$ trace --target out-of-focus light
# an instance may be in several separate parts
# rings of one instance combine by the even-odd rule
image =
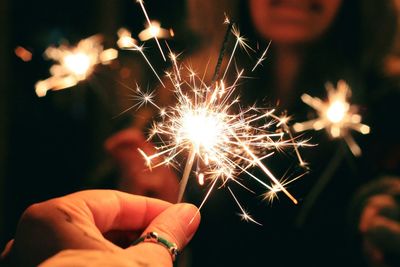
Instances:
[[[91,64],[90,63],[90,59],[88,55],[80,52],[75,54],[75,53],[67,55],[64,59],[64,63],[67,69],[73,73],[78,76],[85,76],[89,69]]]
[[[110,62],[118,57],[118,51],[116,49],[110,48],[111,49],[107,49],[102,52],[101,52],[100,56],[100,60],[102,63],[103,64],[109,64]]]
[[[32,57],[32,53],[23,47],[21,46],[17,46],[14,51],[17,57],[19,57],[22,61],[26,62],[31,61]]]
[[[125,28],[120,28],[117,33],[117,34],[119,38],[117,42],[117,46],[120,48],[131,48],[137,45],[137,41],[133,38],[131,36],[131,32]]]
[[[39,97],[46,95],[46,91],[51,90],[58,90],[70,87],[85,79],[91,75],[94,69],[97,64],[107,64],[118,56],[118,52],[114,49],[103,50],[102,41],[103,39],[101,35],[95,35],[77,42],[79,43],[75,46],[71,46],[63,44],[58,47],[51,46],[47,48],[44,54],[47,58],[56,62],[49,70],[52,76],[45,80],[37,82],[35,91]]]
[[[341,122],[344,118],[347,112],[349,107],[348,103],[340,101],[336,101],[332,103],[327,110],[326,113],[327,118],[333,123],[337,123]]]
[[[141,41],[146,41],[153,38],[164,39],[170,38],[171,36],[170,31],[172,30],[169,30],[162,28],[160,23],[156,21],[151,21],[151,25],[148,25],[147,28],[140,32],[138,36]]]

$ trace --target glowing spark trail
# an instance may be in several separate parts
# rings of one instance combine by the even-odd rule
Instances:
[[[79,82],[86,79],[93,71],[96,64],[107,64],[118,56],[118,52],[114,49],[103,50],[103,46],[101,44],[103,38],[99,35],[95,35],[82,40],[76,46],[72,47],[66,45],[62,45],[58,47],[48,47],[45,52],[45,56],[49,59],[56,61],[59,64],[54,64],[50,69],[51,77],[45,80],[39,81],[36,83],[35,88],[36,92],[39,97],[45,96],[48,90],[58,90],[70,87],[75,85]]]
[[[261,56],[257,61],[252,70],[252,72],[260,65],[261,65],[264,60],[266,59],[266,55],[270,47],[272,41],[270,41],[267,46],[267,47],[264,51]]]
[[[165,86],[162,80],[156,71],[154,67],[149,60],[143,51],[145,47],[141,46],[136,45],[138,44],[132,43],[132,48],[127,48],[127,50],[131,50],[138,51],[142,56],[145,60],[148,65],[151,69],[154,74],[157,78],[162,86],[165,88]]]
[[[149,26],[150,28],[153,25],[150,19],[144,6],[144,4],[143,0],[137,0],[137,4],[138,2],[144,14],[146,19]],[[159,42],[157,34],[153,31],[154,36],[153,36],[156,42],[162,56],[165,62],[166,60],[166,58]]]
[[[341,80],[338,83],[336,88],[331,84],[327,84],[326,87],[328,95],[328,99],[325,102],[316,97],[312,97],[306,94],[302,94],[302,100],[318,112],[318,118],[301,123],[297,123],[293,125],[293,129],[297,132],[305,131],[309,129],[320,130],[325,128],[333,139],[342,137],[345,141],[353,154],[356,156],[361,156],[361,150],[351,135],[349,130],[355,130],[363,134],[368,134],[370,131],[370,127],[361,123],[361,117],[357,112],[357,106],[350,104],[347,100],[351,94],[351,90],[345,81]]]

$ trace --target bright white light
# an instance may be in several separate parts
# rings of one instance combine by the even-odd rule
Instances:
[[[331,104],[327,110],[326,115],[329,120],[333,123],[338,123],[342,121],[346,114],[348,110],[348,105],[345,103],[341,101],[337,100]]]
[[[160,26],[158,25],[151,25],[149,28],[150,32],[153,37],[157,37],[160,31]]]
[[[79,76],[84,75],[87,73],[91,65],[89,56],[83,53],[78,53],[74,54],[70,54],[65,57],[64,61],[65,65],[70,71]]]
[[[207,151],[211,151],[221,140],[221,136],[223,131],[223,122],[217,114],[209,112],[209,110],[200,108],[200,109],[193,110],[184,114],[182,118],[182,126],[180,130],[181,136],[185,139],[189,139],[192,144],[198,149],[196,150],[203,149]]]

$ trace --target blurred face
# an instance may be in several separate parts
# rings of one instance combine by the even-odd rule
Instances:
[[[266,39],[271,39],[277,43],[294,44],[310,42],[316,39],[327,30],[332,23],[343,0],[249,0],[249,7],[253,23],[258,33]]]

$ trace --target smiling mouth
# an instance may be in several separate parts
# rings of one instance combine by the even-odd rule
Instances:
[[[323,11],[323,7],[320,3],[313,1],[309,1],[289,0],[270,0],[270,6],[276,8],[287,8],[313,12],[318,13],[322,12]]]

